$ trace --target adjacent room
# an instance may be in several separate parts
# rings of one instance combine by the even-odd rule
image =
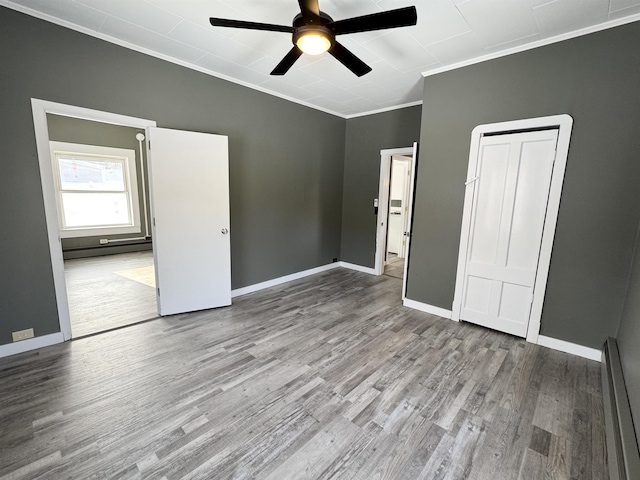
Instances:
[[[57,211],[59,218],[64,264],[64,274],[69,305],[72,339],[94,334],[157,317],[154,267],[151,237],[144,132],[138,129],[51,114],[47,116],[48,138],[55,175],[53,181],[59,200]]]
[[[333,1],[194,1],[0,0],[0,140],[2,155],[0,290],[0,478],[34,478],[507,479],[640,479],[639,428],[640,420],[640,188],[640,55],[640,1],[503,0]],[[319,38],[318,51],[308,50],[311,36]]]

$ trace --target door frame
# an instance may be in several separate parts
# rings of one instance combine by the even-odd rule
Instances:
[[[411,156],[410,166],[411,172],[409,190],[409,210],[407,214],[407,229],[406,227],[407,241],[405,247],[405,259],[402,294],[402,299],[406,299],[406,287],[409,256],[411,221],[415,184],[415,178],[418,150],[417,141],[412,146],[392,149],[384,149],[380,151],[381,158],[380,165],[380,175],[378,197],[378,211],[376,220],[377,224],[376,233],[376,247],[374,271],[374,275],[383,275],[385,263],[384,261],[387,245],[388,216],[390,200],[391,161],[393,156],[399,155],[404,156]]]
[[[480,142],[483,136],[490,134],[494,135],[558,128],[558,137],[545,218],[537,270],[533,291],[533,300],[527,330],[526,340],[537,344],[540,331],[541,317],[560,202],[573,121],[572,117],[566,114],[480,125],[472,130],[463,212],[454,298],[452,309],[452,320],[460,321],[465,271],[467,267],[467,257],[471,225],[472,208],[475,191],[475,174],[480,152]]]
[[[408,206],[410,202],[409,198],[410,194],[410,188],[411,182],[410,175],[405,175],[403,179],[403,191],[401,221],[402,232],[406,232],[408,229]],[[394,155],[391,159],[391,181],[393,181],[393,162],[398,162],[404,165],[408,172],[411,172],[412,166],[412,156],[403,156],[405,155],[398,156]],[[406,239],[402,243],[397,253],[399,258],[404,258],[406,253]],[[388,233],[387,236],[387,242],[386,249],[388,253]],[[392,201],[390,197],[388,201]],[[391,208],[389,205],[389,213]],[[399,158],[392,158],[394,157],[401,157]]]
[[[70,340],[72,333],[68,297],[64,272],[64,263],[58,218],[56,196],[54,186],[53,170],[50,157],[49,136],[47,117],[48,113],[111,124],[144,129],[157,126],[155,121],[95,110],[48,101],[32,98],[31,100],[35,135],[44,205],[48,239],[60,328],[64,341]]]
[[[376,246],[374,270],[374,274],[378,276],[383,274],[385,263],[385,256],[387,245],[387,225],[390,202],[390,188],[392,157],[396,155],[411,155],[413,152],[413,147],[404,147],[406,148],[386,149],[380,150],[380,174],[379,181],[377,222],[376,231]],[[414,167],[412,159],[410,169]]]

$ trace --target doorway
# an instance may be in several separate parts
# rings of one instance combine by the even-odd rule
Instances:
[[[391,155],[391,168],[388,215],[387,220],[387,238],[383,274],[402,279],[404,275],[404,267],[406,247],[406,238],[410,184],[409,180],[411,171],[412,155]]]
[[[411,147],[381,150],[380,177],[378,198],[374,200],[374,205],[377,209],[377,222],[376,251],[374,273],[378,275],[386,275],[402,279],[402,299],[405,299],[410,250],[410,233],[413,198],[415,182],[415,173],[417,162],[417,142]]]
[[[543,302],[571,132],[572,120],[568,114],[534,119],[479,126],[473,130],[467,177],[458,265],[452,315],[452,320],[464,320],[518,336],[537,344]]]
[[[145,130],[66,116],[47,114],[47,123],[61,240],[73,338],[99,333],[157,317],[149,205],[145,139]]]
[[[156,125],[154,121],[94,110],[36,99],[32,99],[32,108],[44,201],[45,215],[47,226],[47,231],[58,314],[63,341],[71,340],[72,334],[70,311],[65,276],[64,261],[57,203],[57,192],[54,187],[54,172],[51,157],[51,148],[47,115],[55,115],[82,119],[114,125],[118,125],[145,130]]]
[[[228,137],[221,135],[156,128],[156,122],[148,120],[35,99],[31,99],[52,270],[62,341],[70,340],[72,336],[68,296],[66,288],[62,242],[63,237],[57,205],[60,192],[54,188],[54,171],[50,148],[47,115],[51,114],[143,129],[146,133],[147,150],[149,155],[149,193],[155,281],[155,293],[159,315],[166,315],[231,305],[231,291],[229,214]],[[151,138],[154,148],[151,153]]]

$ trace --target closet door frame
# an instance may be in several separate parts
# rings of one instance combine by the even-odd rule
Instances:
[[[559,115],[480,125],[472,130],[467,177],[465,184],[465,193],[454,299],[452,307],[452,320],[460,321],[465,272],[467,267],[467,255],[470,237],[475,175],[480,152],[480,142],[483,136],[550,129],[555,128],[559,130],[558,139],[549,195],[547,212],[544,225],[538,267],[534,287],[534,295],[526,337],[527,342],[537,343],[540,332],[541,317],[560,202],[573,121],[571,116],[565,114]]]

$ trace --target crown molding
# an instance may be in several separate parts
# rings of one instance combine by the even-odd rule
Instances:
[[[422,100],[417,101],[383,108],[345,116],[344,118],[349,119],[377,114],[386,112],[405,108],[424,104]]]
[[[613,28],[638,21],[640,21],[640,14],[633,15],[591,26],[563,34],[532,42],[526,44],[477,57],[441,67],[422,72],[423,77],[431,76],[495,59],[545,46],[597,32]]]

